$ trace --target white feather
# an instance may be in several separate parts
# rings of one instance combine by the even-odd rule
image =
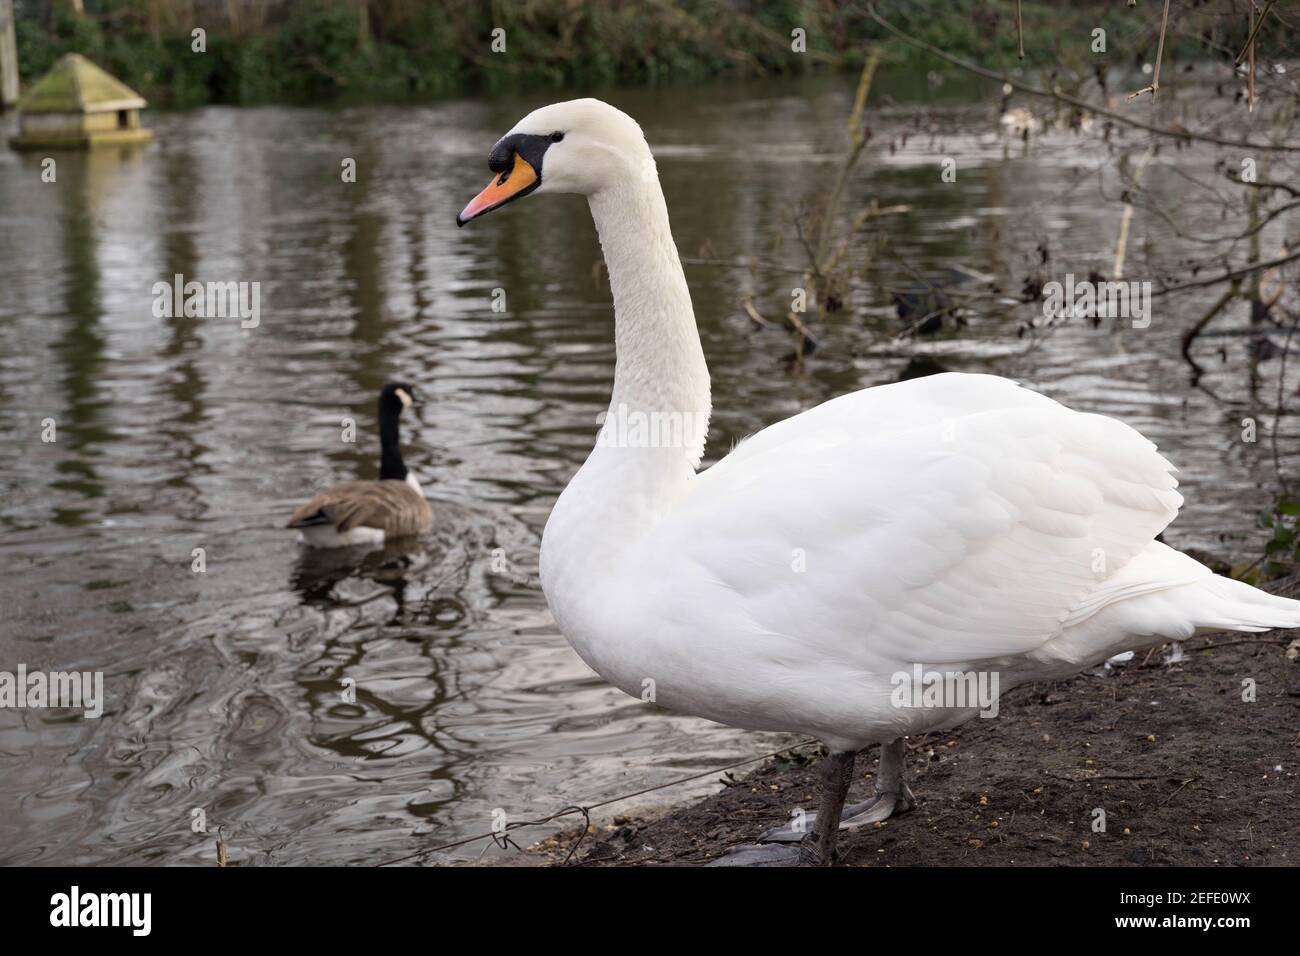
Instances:
[[[329,524],[299,528],[300,533],[305,544],[317,548],[337,548],[359,546],[379,547],[383,545],[386,537],[385,533],[382,529],[362,526],[341,533]]]

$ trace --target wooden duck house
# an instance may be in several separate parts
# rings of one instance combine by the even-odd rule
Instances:
[[[19,134],[9,142],[14,149],[84,148],[148,141],[152,133],[139,125],[139,112],[147,102],[134,91],[83,56],[71,52],[60,59],[51,70],[19,98]]]

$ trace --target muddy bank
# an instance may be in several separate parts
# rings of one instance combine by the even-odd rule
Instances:
[[[952,732],[909,740],[907,772],[918,806],[903,816],[841,835],[839,863],[858,866],[950,865],[1300,865],[1300,688],[1299,631],[1261,635],[1217,635],[1190,641],[1181,662],[1165,663],[1163,650],[1108,672],[1085,674],[1065,683],[1026,685],[1004,696],[999,719],[971,721]],[[619,819],[589,832],[575,858],[576,865],[700,864],[784,821],[794,808],[816,809],[819,758],[810,747],[808,755],[771,760],[707,798],[648,818]],[[869,797],[878,753],[869,750],[859,757],[851,801]],[[578,834],[574,830],[548,842],[545,850],[560,860]],[[1271,590],[1300,597],[1300,579],[1292,578]],[[1105,810],[1106,832],[1093,832],[1094,809]],[[1256,701],[1242,701],[1243,680],[1255,681]]]

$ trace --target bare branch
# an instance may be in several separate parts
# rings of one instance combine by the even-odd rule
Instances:
[[[1189,329],[1183,335],[1181,341],[1181,353],[1186,362],[1192,367],[1193,373],[1192,382],[1196,383],[1204,373],[1204,368],[1191,356],[1191,346],[1195,340],[1216,315],[1224,309],[1238,293],[1239,282],[1234,281],[1230,287],[1210,309]]]
[[[1251,31],[1242,50],[1234,60],[1234,64],[1239,65],[1247,55],[1254,43],[1257,34],[1268,14],[1274,5],[1275,0],[1268,0],[1264,7],[1259,19],[1255,22]]]
[[[1183,129],[1171,130],[1143,122],[1088,101],[1054,90],[1043,90],[952,55],[906,33],[879,15],[874,4],[867,4],[867,13],[876,22],[903,41],[971,73],[1006,84],[1026,94],[1067,104],[1100,116],[1165,137],[1187,141],[1199,141],[1221,146],[1260,151],[1287,152],[1300,152],[1300,144],[1274,144],[1224,138]]]
[[[1256,7],[1254,0],[1250,0],[1250,21],[1251,25],[1250,38],[1247,43],[1248,58],[1247,93],[1248,113],[1253,113],[1255,101],[1255,85],[1256,67],[1255,46],[1253,37],[1257,30],[1257,25],[1255,17]]]
[[[1120,230],[1117,245],[1113,271],[1115,280],[1122,279],[1127,249],[1127,243],[1134,211],[1133,203],[1131,199],[1125,205],[1121,220]],[[1156,148],[1152,145],[1147,147],[1134,173],[1132,190],[1136,191],[1140,188],[1142,176],[1148,164],[1153,157]]]
[[[1164,0],[1161,28],[1159,38],[1157,56],[1154,68],[1153,82],[1150,86],[1129,95],[1128,99],[1133,99],[1145,93],[1150,92],[1154,101],[1155,96],[1159,89],[1159,78],[1167,29],[1170,0]]]
[[[1209,286],[1247,276],[1257,272],[1277,267],[1300,259],[1300,250],[1282,257],[1272,260],[1254,263],[1245,267],[1213,276],[1207,279],[1196,280],[1165,288],[1152,292],[1153,297],[1169,294],[1193,288]]]

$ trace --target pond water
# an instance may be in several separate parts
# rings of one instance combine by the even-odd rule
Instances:
[[[516,820],[606,799],[775,749],[790,738],[744,733],[660,711],[611,690],[567,649],[535,584],[537,544],[550,507],[591,446],[612,379],[612,312],[586,203],[574,197],[537,197],[459,231],[453,217],[485,181],[488,147],[542,98],[506,97],[415,105],[321,108],[214,108],[146,116],[158,136],[148,148],[57,156],[57,181],[42,183],[41,155],[0,154],[0,670],[102,670],[107,704],[96,721],[65,710],[0,710],[0,863],[212,863],[218,826],[238,864],[379,863],[491,829],[496,808]],[[1036,307],[994,302],[968,314],[967,328],[922,341],[900,340],[888,287],[958,265],[996,276],[1013,298],[1027,277],[1109,270],[1120,226],[1119,179],[1100,139],[1053,128],[1026,144],[1000,135],[997,96],[953,75],[937,90],[920,77],[880,77],[870,143],[848,190],[847,216],[871,199],[913,207],[882,227],[889,243],[818,330],[824,347],[800,368],[783,331],[755,329],[740,305],[746,295],[770,319],[784,314],[804,260],[794,224],[804,196],[828,188],[843,154],[853,78],[608,94],[641,121],[655,150],[714,380],[713,457],[751,431],[848,390],[895,380],[911,358],[926,355],[954,368],[1007,373],[1075,407],[1117,415],[1143,431],[1180,467],[1188,504],[1166,539],[1248,564],[1261,550],[1253,515],[1277,496],[1271,442],[1243,443],[1240,419],[1254,416],[1267,437],[1277,393],[1277,359],[1251,372],[1245,336],[1204,340],[1205,387],[1191,388],[1177,337],[1220,291],[1158,299],[1149,329],[1067,323],[1033,346],[1015,330]],[[393,377],[416,383],[420,404],[403,418],[406,453],[446,527],[401,552],[309,558],[282,525],[294,506],[327,482],[376,476],[375,392]],[[242,330],[237,319],[155,318],[152,286],[179,273],[190,280],[260,282],[261,325]],[[1158,279],[1190,250],[1158,217],[1137,215],[1129,242],[1129,277]],[[1168,148],[1150,168],[1148,185],[1182,213],[1196,210],[1178,170],[1205,173],[1211,154]],[[685,799],[718,786],[715,776],[607,808],[608,814]],[[445,862],[516,860],[517,854],[481,842],[425,859]],[[1279,443],[1280,463],[1293,472],[1299,450],[1294,431]],[[1224,331],[1246,327],[1243,306],[1218,320]],[[941,182],[940,158],[957,160],[957,183]],[[344,417],[358,421],[356,443],[340,440]],[[357,182],[342,182],[343,159],[356,159]],[[356,703],[341,699],[342,679],[355,680]],[[54,419],[57,441],[42,442],[44,420]],[[515,835],[524,844],[559,824]],[[192,832],[200,809],[209,833]]]

